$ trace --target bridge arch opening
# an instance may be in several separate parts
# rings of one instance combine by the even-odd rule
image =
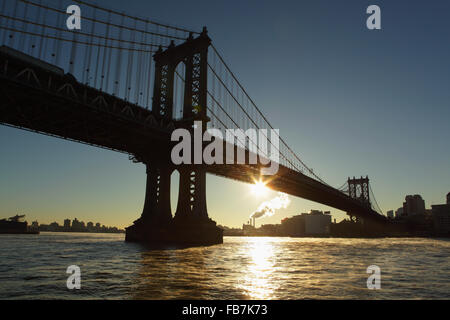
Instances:
[[[171,178],[170,196],[170,200],[172,211],[172,216],[174,216],[177,208],[178,199],[179,195],[179,187],[180,175],[179,171],[176,169],[172,171]]]
[[[185,89],[185,84],[184,80],[185,80],[186,67],[185,63],[181,60],[176,67],[174,73],[173,96],[173,117],[175,120],[179,120],[183,118],[183,114]]]

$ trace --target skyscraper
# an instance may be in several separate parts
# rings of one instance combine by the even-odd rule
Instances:
[[[71,223],[70,219],[65,219],[64,222],[64,230],[70,230],[71,224]]]
[[[408,195],[405,197],[405,201],[403,204],[403,215],[409,216],[419,214],[425,214],[425,202],[420,195]]]

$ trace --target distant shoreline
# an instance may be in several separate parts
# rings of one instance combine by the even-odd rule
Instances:
[[[110,232],[106,232],[88,231],[51,231],[48,230],[44,231],[39,231],[42,233],[80,233],[84,234],[88,233],[93,234],[125,234],[125,231],[120,230],[122,231]]]
[[[450,239],[450,236],[446,235],[439,236],[437,235],[430,236],[422,235],[406,235],[408,234],[400,235],[394,235],[372,236],[325,236],[327,235],[317,236],[310,235],[308,236],[300,236],[278,235],[240,235],[224,234],[224,237],[276,237],[281,238],[279,237],[286,238],[330,238],[335,239],[339,238],[346,239],[370,239],[393,238],[417,238],[440,239]]]

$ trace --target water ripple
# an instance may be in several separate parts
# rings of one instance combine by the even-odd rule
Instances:
[[[416,238],[388,239],[248,238],[226,237],[223,245],[175,250],[151,250],[136,244],[125,243],[123,234],[89,234],[43,233],[38,236],[16,235],[0,235],[0,299],[435,299],[450,299],[450,241],[446,239],[420,239]],[[67,276],[66,270],[69,265],[77,265],[81,268],[82,290],[68,290],[66,286]],[[366,286],[368,265],[379,265],[382,274],[380,290],[368,290]]]

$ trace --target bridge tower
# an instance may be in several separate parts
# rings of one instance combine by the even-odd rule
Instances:
[[[349,195],[350,197],[359,201],[367,208],[371,208],[370,196],[369,185],[369,180],[368,176],[364,177],[360,176],[362,177],[358,178],[353,177],[352,180],[349,176],[348,181],[348,185]],[[350,216],[353,221],[353,216],[352,212],[347,214],[350,215]]]
[[[206,169],[200,164],[174,166],[170,158],[170,143],[165,146],[159,146],[158,150],[142,157],[147,167],[147,185],[145,203],[141,218],[135,221],[135,225],[127,228],[127,241],[141,241],[142,236],[151,242],[162,242],[198,244],[213,244],[222,242],[222,231],[208,216],[206,201]],[[179,128],[187,129],[194,137],[194,121],[202,121],[202,136],[205,131],[209,120],[207,116],[207,73],[208,69],[207,56],[211,40],[208,36],[206,27],[196,39],[191,33],[185,42],[177,46],[172,42],[164,52],[160,46],[154,57],[155,64],[154,87],[152,106],[152,112],[155,119],[161,126],[174,129]],[[185,75],[180,75],[184,80],[183,118],[177,121],[173,120],[174,96],[174,83],[177,67],[181,63],[185,64]],[[170,176],[175,169],[179,171],[180,177],[178,201],[174,219],[172,217],[170,203]],[[149,240],[149,230],[153,235]]]

